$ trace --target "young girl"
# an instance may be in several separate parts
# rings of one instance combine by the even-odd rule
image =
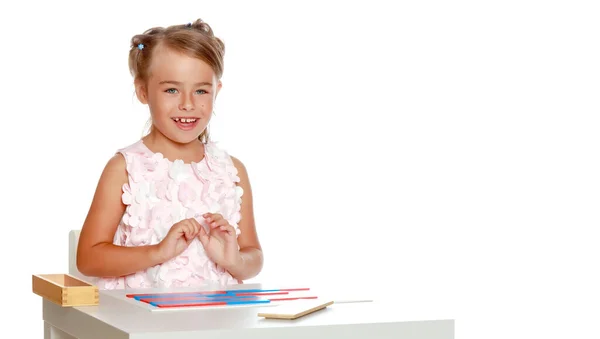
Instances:
[[[210,26],[200,19],[191,24],[151,29],[132,38],[129,63],[138,99],[149,107],[152,123],[150,133],[136,142],[119,150],[108,162],[101,176],[89,211],[80,234],[77,256],[77,269],[101,289],[194,286],[210,283],[235,284],[256,276],[262,268],[262,251],[254,224],[252,196],[247,172],[243,164],[210,141],[207,130],[216,97],[222,85],[224,43],[214,35]]]

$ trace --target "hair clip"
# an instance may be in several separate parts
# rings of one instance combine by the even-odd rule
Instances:
[[[144,44],[140,43],[140,45],[139,43],[137,47],[140,51],[141,50],[145,47]]]

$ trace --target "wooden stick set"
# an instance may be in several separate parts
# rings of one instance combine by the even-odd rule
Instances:
[[[318,300],[316,295],[303,293],[299,294],[297,293],[309,291],[309,288],[296,288],[294,289],[259,289],[208,291],[179,293],[128,294],[127,297],[146,303],[159,308],[178,308],[212,306],[247,305],[253,305],[268,304],[276,302],[283,302],[273,307],[271,312],[259,312],[257,316],[272,319],[285,319],[292,320],[325,308],[333,304],[333,300]]]

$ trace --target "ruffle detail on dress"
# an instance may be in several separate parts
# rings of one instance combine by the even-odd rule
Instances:
[[[130,146],[119,150],[124,157],[129,181],[122,188],[122,200],[126,208],[114,238],[114,244],[127,247],[158,244],[165,237],[172,225],[186,218],[195,218],[206,228],[202,215],[207,212],[220,213],[235,228],[238,235],[243,189],[236,184],[241,180],[230,156],[211,142],[205,144],[205,155],[201,162],[187,164],[180,160],[172,162],[159,153],[152,153],[141,140]],[[95,284],[102,289],[184,286],[198,286],[210,282],[224,284],[236,284],[241,282],[234,278],[208,258],[201,243],[196,238],[181,255],[160,265],[123,277],[95,279]]]
[[[206,199],[211,213],[220,208],[221,213],[236,230],[236,234],[239,235],[240,231],[237,225],[241,219],[241,205],[243,193],[243,189],[237,185],[240,181],[237,169],[228,153],[217,147],[215,143],[210,142],[205,145],[205,157],[201,162],[192,164],[195,170],[194,172],[200,181],[207,183],[202,196]]]

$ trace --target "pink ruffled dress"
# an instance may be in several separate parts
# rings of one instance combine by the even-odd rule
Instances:
[[[181,160],[170,161],[161,154],[152,152],[140,139],[138,142],[119,150],[126,160],[129,182],[123,186],[122,201],[127,207],[117,229],[114,239],[114,244],[122,246],[140,246],[157,244],[165,237],[172,225],[186,218],[195,218],[207,229],[203,214],[209,212],[222,214],[240,235],[239,228],[242,188],[236,185],[239,181],[237,170],[228,154],[212,142],[205,144],[205,157],[198,163],[185,163]],[[209,283],[216,283],[224,285],[242,283],[208,258],[201,243],[196,238],[182,254],[164,263],[127,276],[115,277],[91,278],[92,282],[100,289],[175,287],[197,286]]]

